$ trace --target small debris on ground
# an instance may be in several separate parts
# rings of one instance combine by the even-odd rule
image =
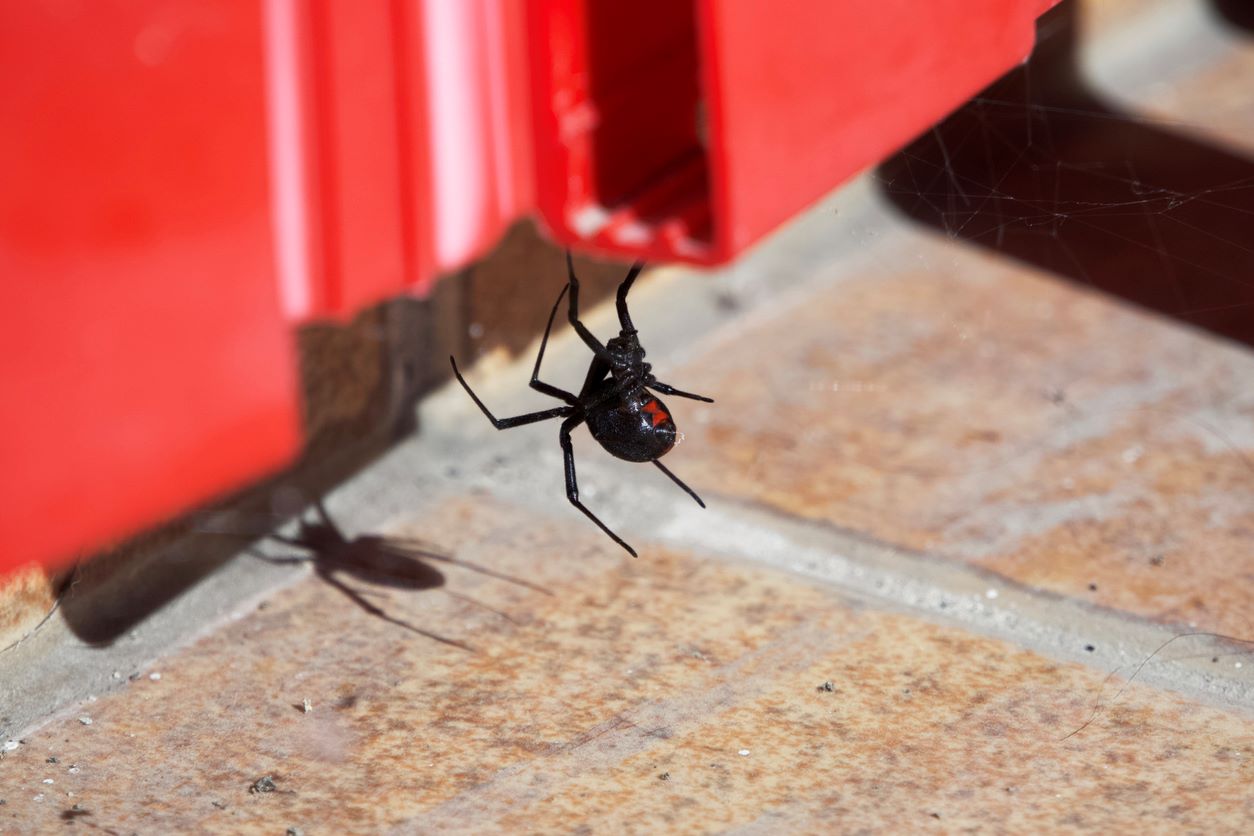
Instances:
[[[292,826],[286,829],[286,836],[304,836],[303,830],[297,827]]]
[[[93,722],[92,717],[84,715],[79,717],[79,722],[83,725],[91,725]]]
[[[4,743],[2,748],[4,752],[9,752],[18,749],[20,745],[19,741],[13,740],[8,740]]]
[[[162,676],[161,672],[151,672],[148,677],[151,681],[157,681],[161,680]]]
[[[227,805],[225,803],[215,800],[211,801],[212,806],[218,809],[223,810],[227,809]]]
[[[738,749],[738,754],[743,757],[746,757],[750,755],[750,749]]]
[[[65,810],[61,813],[61,819],[71,823],[77,819],[91,815],[89,811],[80,804],[74,804],[69,809]]]
[[[304,714],[310,713],[313,709],[313,705],[311,700],[307,698],[303,700],[302,706]]]
[[[815,688],[817,691],[831,693],[836,691],[835,685],[830,679]]]
[[[46,759],[46,763],[53,764],[58,763],[58,758],[54,756],[51,756]]]
[[[1164,555],[1156,555],[1151,557],[1149,561],[1151,565],[1156,566],[1162,566],[1165,560]]]
[[[249,793],[253,794],[270,793],[276,791],[277,786],[271,775],[266,775],[257,779],[249,788]]]
[[[1094,652],[1095,650],[1095,646],[1091,644],[1086,644],[1084,647],[1085,651],[1090,652]]]
[[[658,779],[662,781],[670,781],[670,772],[664,772],[658,775]]]
[[[1097,591],[1098,587],[1096,583],[1089,583],[1088,587],[1089,591]]]

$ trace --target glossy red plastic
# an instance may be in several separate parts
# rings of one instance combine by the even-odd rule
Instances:
[[[273,161],[280,282],[285,310],[294,321],[349,316],[363,307],[401,292],[424,293],[437,274],[463,266],[495,243],[508,224],[531,210],[532,176],[522,0],[424,0],[354,3],[332,0],[266,0],[274,152]]]
[[[266,107],[261,8],[254,2],[131,0],[124,3],[4,3],[0,11],[0,279],[4,289],[0,319],[0,468],[0,570],[32,561],[62,562],[272,470],[290,458],[300,442],[292,335],[280,311],[274,273],[267,167]]]
[[[540,0],[529,7],[533,66],[538,208],[555,236],[564,243],[657,260],[725,262],[860,170],[886,156],[1028,55],[1034,42],[1035,20],[1057,0],[743,0],[649,0],[628,4],[575,0]]]

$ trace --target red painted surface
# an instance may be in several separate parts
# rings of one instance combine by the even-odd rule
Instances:
[[[743,0],[652,0],[628,5],[567,0],[541,0],[530,7],[539,211],[561,242],[637,257],[717,263],[731,258],[859,170],[883,158],[1028,55],[1033,44],[1035,19],[1057,0]]]
[[[300,445],[292,333],[297,322],[350,315],[391,295],[428,290],[435,275],[458,268],[492,246],[511,222],[535,211],[563,243],[640,259],[727,261],[860,169],[877,162],[1028,54],[1035,18],[1056,0],[604,0],[239,0],[96,0],[0,4],[0,281],[5,292],[0,312],[0,570],[31,561],[62,562],[249,482],[289,461]]]
[[[704,67],[712,134],[720,139],[710,145],[711,197],[717,230],[715,258],[726,258],[741,250],[852,175],[884,158],[1029,55],[1034,42],[1036,17],[1054,3],[1043,0],[931,0],[922,4],[913,0],[775,0],[749,12],[751,5],[706,0],[703,4]]]
[[[402,292],[426,293],[437,274],[457,269],[493,245],[508,225],[531,210],[533,191],[522,0],[398,0],[357,4],[328,0],[266,0],[273,98],[290,106],[271,108],[277,133],[293,140],[281,144],[275,159],[280,282],[285,310],[294,321],[350,316],[366,306]]]
[[[292,333],[280,314],[274,277],[268,198],[261,12],[256,3],[126,1],[117,3],[5,3],[0,14],[0,234],[0,384],[3,388],[0,435],[0,570],[34,560],[63,561],[274,469],[298,448]]]

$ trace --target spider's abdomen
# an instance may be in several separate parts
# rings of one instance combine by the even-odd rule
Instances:
[[[587,416],[587,423],[592,436],[611,454],[618,458],[634,462],[652,461],[666,454],[675,445],[676,427],[667,408],[659,399],[646,394],[641,397],[635,410],[628,404],[620,402],[609,408],[599,409]]]

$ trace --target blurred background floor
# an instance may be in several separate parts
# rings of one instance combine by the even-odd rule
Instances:
[[[1241,833],[1254,816],[1254,666],[1243,644],[1193,632],[1254,638],[1254,360],[1243,334],[1254,316],[1248,295],[1249,96],[1254,40],[1219,3],[1153,2],[1119,18],[1112,3],[1084,6],[1088,41],[1067,30],[1031,66],[720,273],[654,269],[633,293],[633,314],[659,378],[717,399],[713,406],[671,399],[685,441],[665,461],[709,502],[702,511],[654,470],[609,459],[580,430],[575,440],[582,499],[641,552],[634,562],[565,502],[555,425],[495,433],[455,383],[421,401],[414,434],[326,495],[326,518],[259,542],[98,649],[55,618],[1,661],[12,741],[0,761],[0,832],[40,832],[73,824],[114,832],[640,831],[1001,830],[1149,828]],[[470,379],[498,416],[548,403],[526,388],[536,331],[562,282],[560,256],[523,229],[502,268],[527,274],[473,322],[490,341]],[[545,379],[576,389],[589,354],[566,328],[550,343]],[[252,524],[244,511],[223,511],[187,536],[199,543]],[[94,675],[104,685],[33,727],[30,705],[63,706]],[[612,332],[612,311],[599,305],[585,319],[602,336]],[[597,272],[603,293],[621,268]]]

